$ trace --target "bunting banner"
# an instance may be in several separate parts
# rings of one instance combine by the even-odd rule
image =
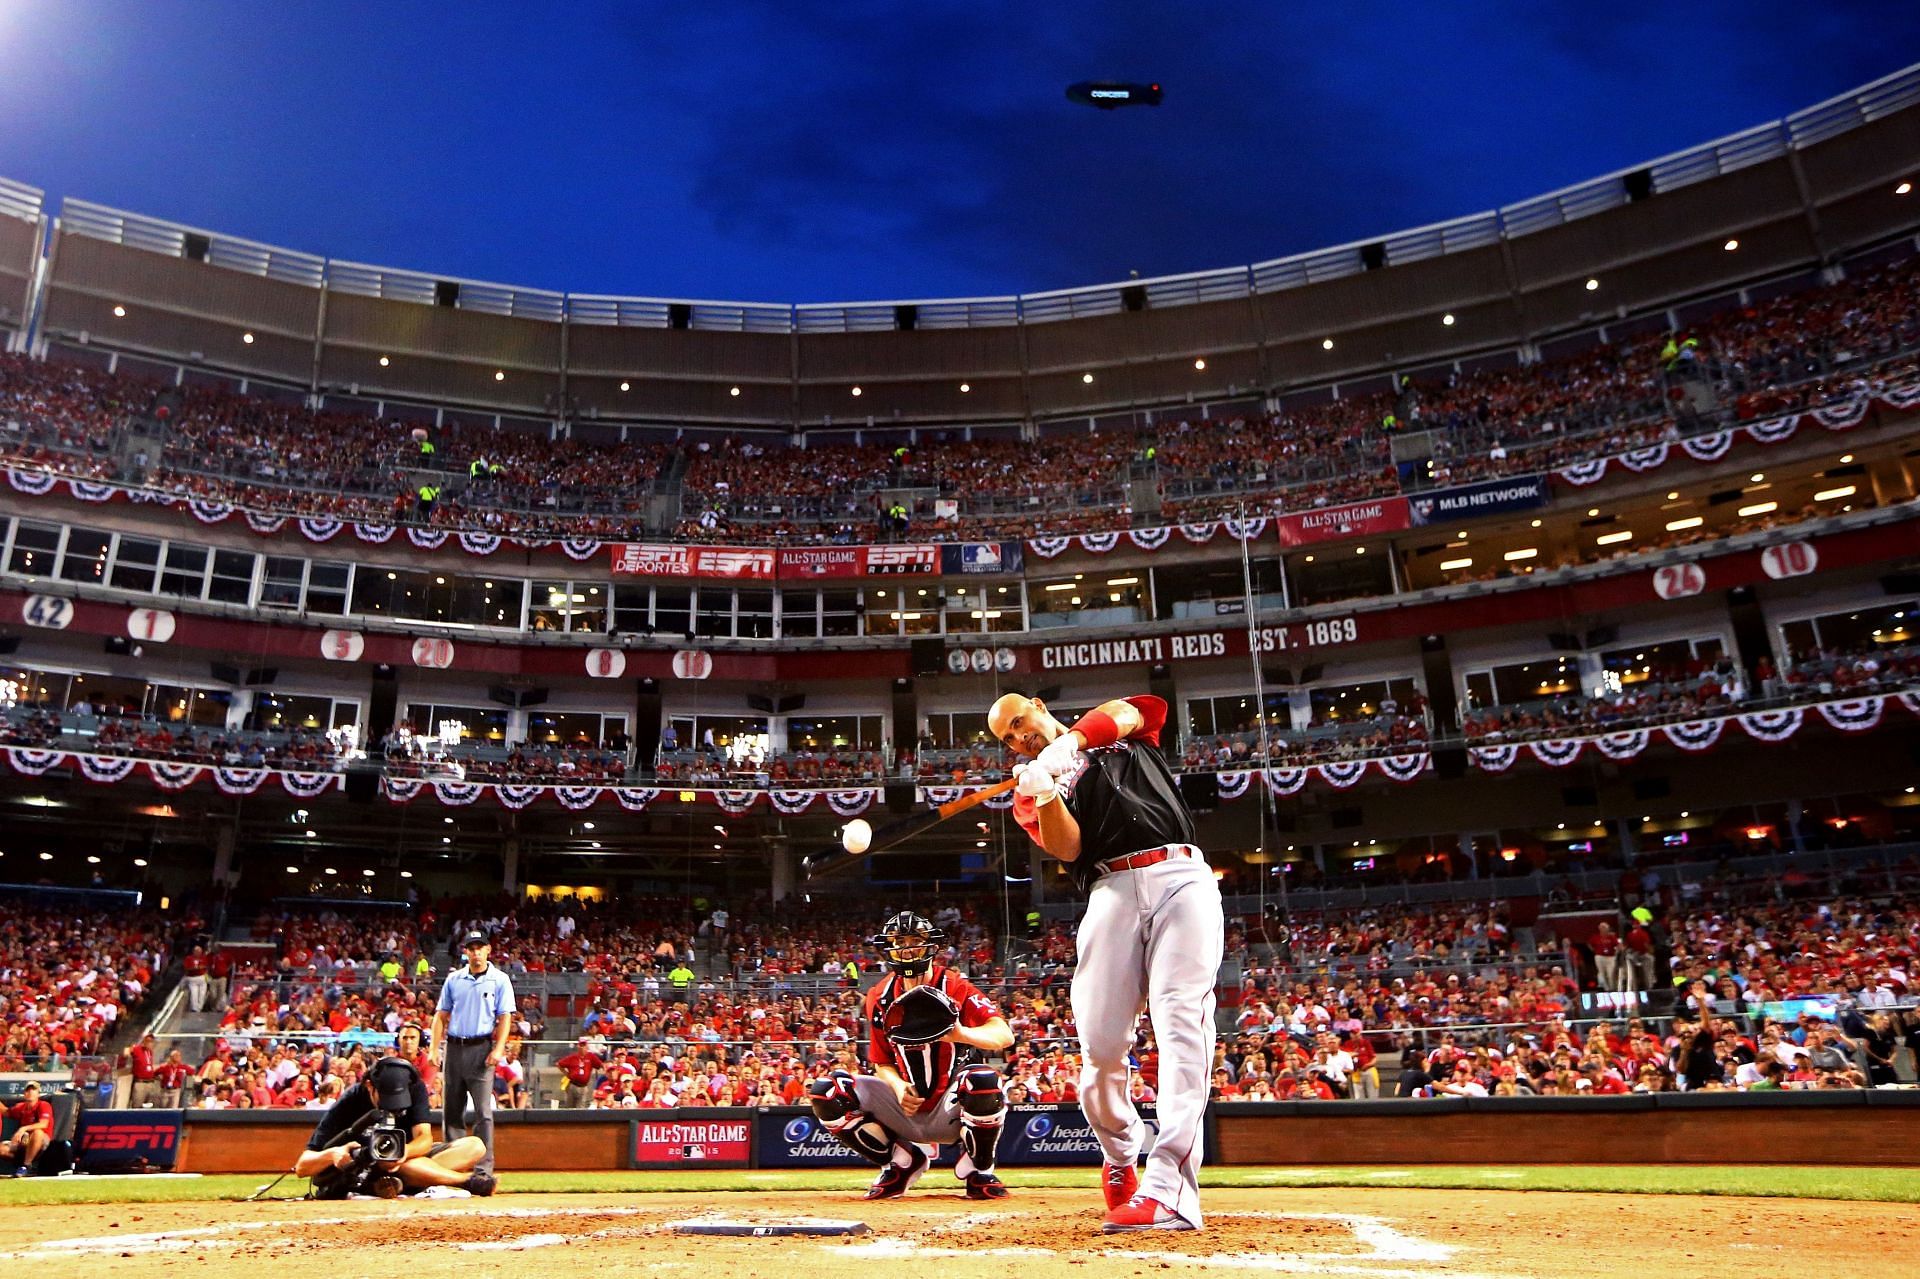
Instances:
[[[1499,745],[1470,747],[1468,751],[1471,760],[1480,769],[1490,772],[1504,772],[1517,761],[1519,748],[1516,744],[1504,743]]]
[[[1804,708],[1795,707],[1787,709],[1747,713],[1736,716],[1736,720],[1749,735],[1764,742],[1775,743],[1788,739],[1798,731],[1804,719]]]
[[[102,783],[116,783],[124,780],[132,774],[138,766],[138,761],[131,758],[82,754],[77,754],[74,758],[83,777],[89,782]]]
[[[563,553],[570,559],[581,562],[598,558],[603,545],[599,540],[573,537],[569,537],[560,540],[558,544]],[[524,544],[530,549],[534,549],[535,543],[528,542]]]
[[[1832,430],[1844,430],[1857,425],[1864,417],[1870,405],[1869,397],[1862,396],[1842,403],[1812,410],[1810,415],[1825,428]]]
[[[1580,739],[1567,740],[1534,741],[1526,744],[1535,758],[1552,767],[1567,767],[1576,762],[1583,750],[1586,741]]]
[[[203,765],[169,761],[156,760],[145,763],[148,773],[155,784],[166,790],[175,791],[184,789],[196,782],[205,770]]]
[[[610,788],[616,800],[624,810],[631,812],[642,812],[659,794],[658,789],[621,786]]]
[[[775,788],[768,791],[769,800],[776,811],[785,816],[796,816],[802,814],[812,807],[816,792],[810,789],[796,790]]]
[[[1557,472],[1558,476],[1567,483],[1576,486],[1586,486],[1597,482],[1604,477],[1608,468],[1607,460],[1603,458],[1570,465]]]
[[[322,794],[335,785],[339,774],[288,771],[279,773],[281,784],[288,793],[298,798],[313,798]]]
[[[270,536],[278,533],[287,523],[286,517],[263,515],[249,510],[243,512],[244,519],[251,531],[260,536]]]
[[[759,792],[751,790],[717,790],[712,792],[715,803],[724,811],[735,816],[744,814],[753,808],[758,796]]]
[[[494,534],[462,531],[458,535],[458,540],[462,550],[474,556],[488,556],[494,554],[502,544],[502,538]]]
[[[1663,726],[1662,733],[1673,745],[1688,751],[1699,752],[1708,750],[1718,743],[1727,722],[1723,717],[1709,720],[1691,721]]]
[[[106,483],[98,483],[77,479],[70,479],[67,483],[68,490],[76,499],[91,503],[100,503],[110,501],[119,491],[116,486]]]
[[[1645,749],[1651,740],[1651,731],[1645,728],[1606,734],[1593,739],[1595,746],[1606,756],[1617,761],[1632,759]]]
[[[219,766],[212,770],[213,778],[218,788],[225,794],[235,796],[249,795],[258,790],[268,775],[267,770],[260,768],[242,768]]]
[[[539,786],[529,784],[497,783],[492,785],[495,797],[506,808],[517,811],[525,808],[537,798],[543,788]]]
[[[1029,538],[1028,549],[1043,559],[1052,559],[1067,550],[1074,540],[1069,537],[1051,536]]]
[[[354,535],[360,540],[369,544],[382,545],[391,540],[397,531],[397,526],[390,524],[380,524],[364,522],[356,522],[353,526]]]
[[[1373,760],[1380,772],[1395,782],[1410,783],[1431,767],[1431,757],[1429,753],[1422,753],[1384,756]]]
[[[483,793],[485,786],[481,783],[458,781],[435,781],[432,786],[435,797],[441,804],[449,806],[468,806],[475,802]]]
[[[1757,423],[1750,423],[1744,428],[1749,437],[1757,443],[1768,445],[1780,443],[1792,437],[1797,431],[1800,419],[1798,413]]]
[[[1849,732],[1867,731],[1877,727],[1881,720],[1886,699],[1880,696],[1818,704],[1816,708],[1824,720],[1833,728]]]
[[[1147,551],[1158,551],[1169,539],[1173,530],[1165,525],[1156,528],[1127,530],[1128,539],[1136,548]]]
[[[1210,522],[1195,524],[1183,524],[1178,526],[1178,530],[1184,539],[1193,544],[1204,544],[1212,540],[1219,531],[1219,524]]]
[[[1617,460],[1626,469],[1639,473],[1654,470],[1665,464],[1669,455],[1669,447],[1665,442],[1646,448],[1631,450],[1618,455]]]
[[[382,777],[381,791],[389,801],[397,803],[408,803],[418,796],[426,784],[419,779],[405,778]]]
[[[40,496],[49,493],[57,483],[57,477],[48,473],[23,471],[8,467],[7,474],[9,484],[17,491],[34,496]]]
[[[446,531],[434,529],[426,529],[409,525],[406,530],[407,537],[415,547],[424,550],[436,550],[445,544],[448,536]]]
[[[879,789],[827,790],[824,796],[831,810],[840,817],[851,818],[866,812],[883,794]]]
[[[26,775],[37,776],[42,775],[66,759],[64,752],[24,747],[14,747],[7,750],[9,764],[15,771]]]
[[[1352,761],[1330,761],[1312,766],[1310,771],[1315,772],[1327,783],[1339,789],[1346,789],[1357,783],[1367,770],[1367,760],[1354,760]]]
[[[1698,462],[1708,462],[1717,461],[1729,451],[1734,441],[1734,433],[1730,431],[1721,431],[1680,441],[1682,448],[1691,459]]]
[[[303,537],[310,541],[321,543],[329,541],[341,532],[344,526],[342,520],[322,517],[301,517],[296,523]]]
[[[191,497],[187,502],[188,511],[195,519],[204,524],[218,524],[229,518],[234,512],[234,507],[225,503]]]
[[[1308,769],[1301,767],[1290,767],[1264,770],[1265,781],[1270,791],[1276,795],[1285,796],[1297,793],[1304,787],[1308,778]]]
[[[1239,799],[1249,790],[1254,775],[1251,771],[1235,770],[1217,774],[1218,792],[1220,799],[1230,801]]]
[[[1106,532],[1082,534],[1078,540],[1082,549],[1094,554],[1105,554],[1114,550],[1118,544],[1120,535],[1116,530]]]
[[[563,807],[573,811],[582,811],[595,805],[605,793],[607,788],[591,785],[571,784],[569,785],[558,785],[553,788],[554,797]]]

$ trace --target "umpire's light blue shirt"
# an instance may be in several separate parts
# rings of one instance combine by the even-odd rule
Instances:
[[[497,1017],[513,1013],[516,1005],[511,981],[503,971],[490,965],[476,977],[465,964],[447,978],[440,992],[437,1009],[448,1013],[447,1034],[452,1037],[467,1038],[494,1034]]]

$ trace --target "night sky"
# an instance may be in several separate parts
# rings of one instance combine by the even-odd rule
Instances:
[[[310,252],[449,275],[580,292],[799,302],[1005,294],[1247,263],[1483,211],[1774,119],[1920,59],[1920,4],[1876,2],[1359,4],[950,0],[574,3],[0,0],[0,174],[49,190]],[[1158,80],[1165,106],[1104,113],[1066,102],[1063,86],[1088,77]]]

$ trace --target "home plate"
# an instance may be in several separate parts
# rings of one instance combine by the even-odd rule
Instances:
[[[734,1218],[708,1216],[672,1223],[670,1229],[679,1234],[733,1237],[821,1237],[862,1235],[869,1229],[865,1222],[855,1220],[807,1217],[782,1218],[752,1221]]]

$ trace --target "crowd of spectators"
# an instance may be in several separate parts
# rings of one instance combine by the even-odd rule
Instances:
[[[64,712],[53,706],[16,706],[0,711],[0,745],[76,750],[99,754],[233,767],[326,771],[342,766],[346,747],[344,738],[304,727],[280,733],[208,728],[126,714],[118,707],[97,707],[81,701]]]
[[[1912,260],[1844,281],[1720,311],[1673,335],[1656,329],[1534,364],[1487,365],[1259,417],[1173,421],[1129,429],[1051,431],[1026,441],[1007,433],[931,432],[916,440],[791,448],[746,439],[591,442],[539,424],[517,429],[447,420],[432,428],[202,387],[168,388],[73,366],[0,356],[0,458],[75,475],[126,482],[275,513],[431,524],[524,536],[635,537],[672,531],[691,540],[865,541],[882,534],[919,538],[1021,537],[1127,526],[1134,482],[1157,484],[1164,520],[1198,520],[1253,500],[1268,514],[1395,494],[1410,484],[1453,484],[1539,471],[1676,438],[1718,422],[1754,420],[1862,393],[1875,381],[1910,377],[1913,363],[1898,358],[1920,345],[1920,267]],[[1434,455],[1426,468],[1393,463],[1392,438],[1408,432],[1430,432]],[[648,527],[648,500],[673,482],[682,494],[677,528]],[[901,491],[914,494],[901,519],[891,509]]]
[[[75,910],[72,906],[38,906],[9,901],[0,905],[0,1071],[57,1070],[94,1054],[116,1027],[147,1005],[157,975],[166,967],[176,925],[150,911]]]

